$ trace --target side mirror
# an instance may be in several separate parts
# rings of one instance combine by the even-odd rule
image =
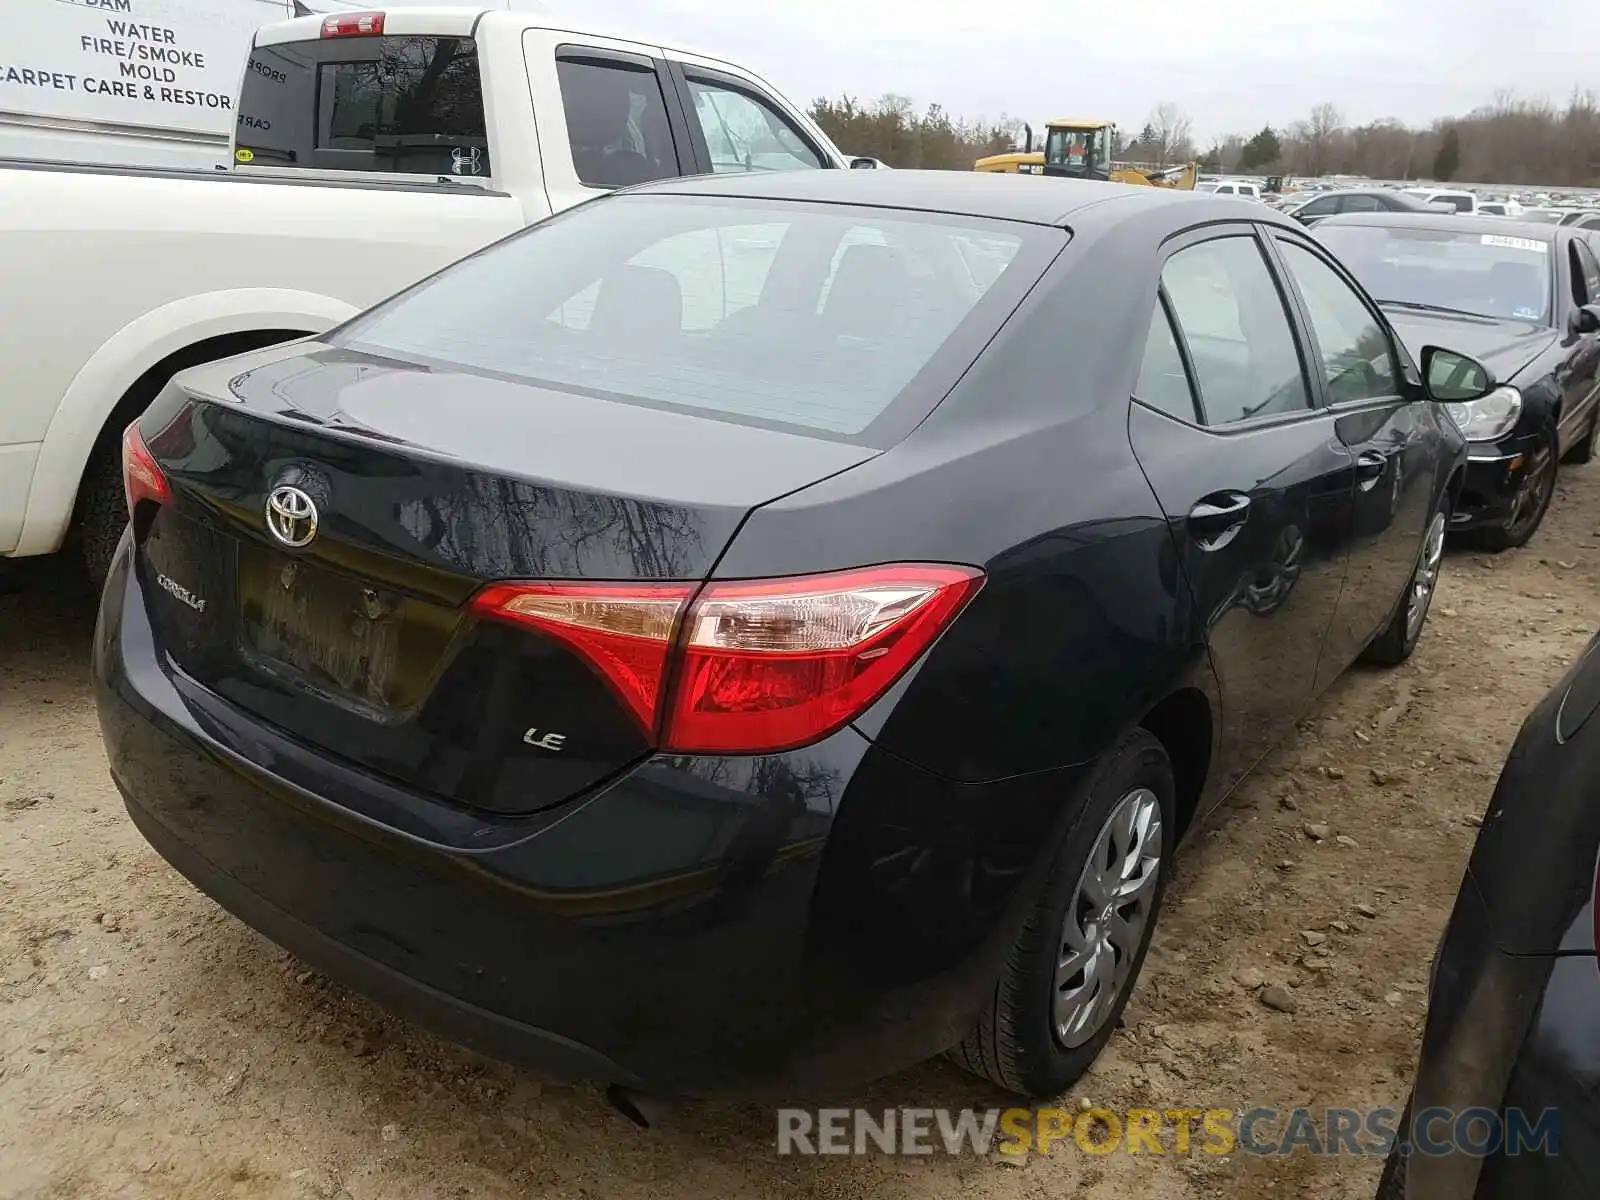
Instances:
[[[1442,403],[1462,403],[1482,398],[1495,389],[1494,380],[1488,369],[1476,360],[1460,353],[1432,345],[1423,347],[1421,369],[1425,393],[1429,399]]]
[[[875,159],[867,157],[857,157],[850,160],[849,165],[851,169],[877,169],[877,163]]]
[[[1586,334],[1600,332],[1600,305],[1591,304],[1580,307],[1574,314],[1573,321],[1575,332],[1579,334]]]

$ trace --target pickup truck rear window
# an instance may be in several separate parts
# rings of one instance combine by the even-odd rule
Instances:
[[[383,36],[292,42],[253,49],[242,85],[235,158],[240,165],[396,173],[427,176],[488,177],[491,166],[477,48],[473,39],[453,37]]]
[[[331,340],[390,358],[461,368],[548,387],[745,423],[796,427],[812,434],[882,446],[927,414],[975,357],[1065,241],[1061,230],[1005,222],[843,205],[639,195],[587,204],[474,255],[341,328]]]

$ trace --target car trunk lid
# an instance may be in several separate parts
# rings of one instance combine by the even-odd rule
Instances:
[[[220,697],[303,741],[429,795],[492,812],[528,812],[568,799],[649,753],[652,737],[617,691],[570,646],[535,629],[473,617],[468,603],[489,583],[505,580],[624,581],[642,586],[703,581],[750,508],[870,458],[876,451],[850,444],[638,406],[309,344],[181,375],[139,423],[142,435],[173,492],[143,530],[140,561],[154,629],[171,664]]]

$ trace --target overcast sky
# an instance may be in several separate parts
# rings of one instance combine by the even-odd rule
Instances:
[[[1140,0],[1065,4],[1043,0],[897,0],[544,0],[544,6],[575,19],[606,13],[607,24],[636,25],[656,37],[735,58],[766,76],[798,103],[845,92],[866,100],[894,91],[967,117],[1008,115],[1027,120],[1064,116],[1106,119],[1137,129],[1154,103],[1171,99],[1192,117],[1198,142],[1232,130],[1245,132],[1302,119],[1319,101],[1333,101],[1352,124],[1392,115],[1417,125],[1487,103],[1501,87],[1563,101],[1574,85],[1600,87],[1600,5],[1554,0],[1514,5],[1505,0],[1208,0]]]

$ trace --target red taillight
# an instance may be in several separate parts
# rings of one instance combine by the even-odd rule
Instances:
[[[384,31],[385,14],[381,12],[368,12],[326,16],[322,24],[321,31],[321,38],[332,38],[374,36],[381,36]]]
[[[981,572],[963,567],[918,564],[880,567],[804,578],[709,585],[697,599],[686,621],[681,663],[663,729],[663,747],[682,752],[768,753],[806,744],[846,724],[876,700],[930,645],[982,582]]]
[[[566,643],[607,679],[639,722],[663,748],[682,753],[769,753],[812,743],[861,714],[924,652],[983,583],[983,573],[969,567],[910,563],[788,579],[708,584],[689,605],[693,585],[511,584],[489,586],[473,600],[478,614],[532,626]]]
[[[533,627],[565,643],[613,686],[632,715],[645,731],[653,731],[676,623],[693,589],[691,584],[644,585],[553,583],[494,585],[477,594],[472,606],[479,614]]]
[[[172,497],[169,483],[144,441],[135,422],[124,431],[122,446],[122,461],[125,495],[131,519],[140,502],[147,500],[160,504],[171,503]]]

